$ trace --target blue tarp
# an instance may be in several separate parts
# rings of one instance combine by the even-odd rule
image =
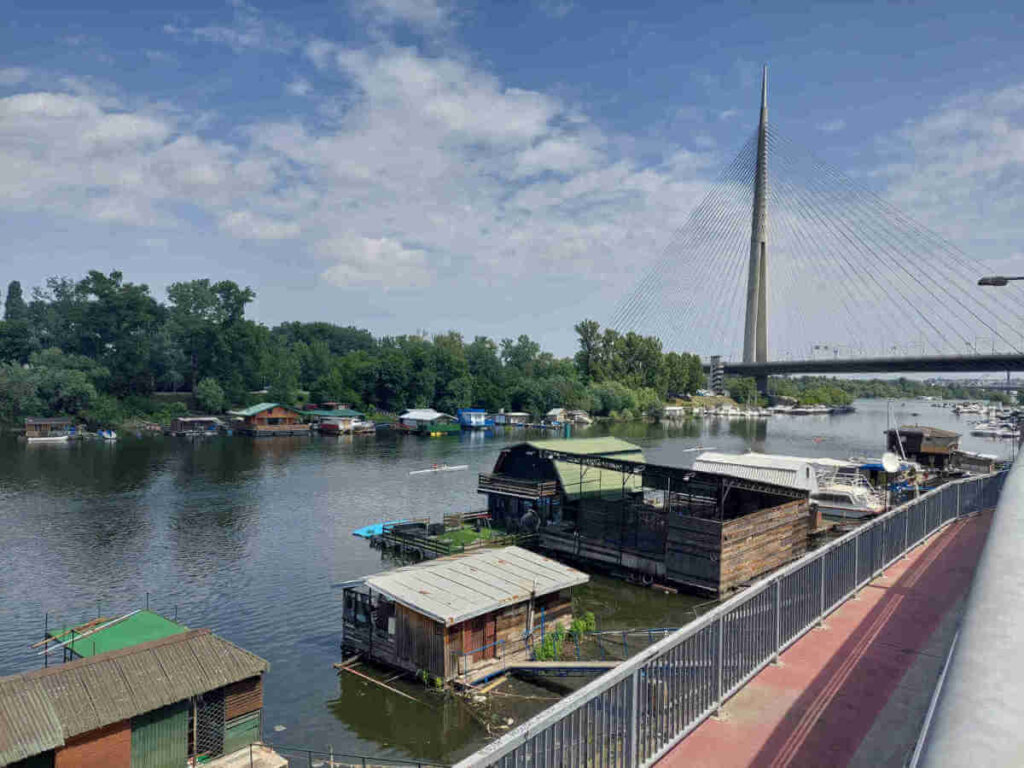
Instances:
[[[368,539],[377,535],[382,535],[385,526],[390,526],[408,522],[405,520],[395,520],[391,521],[370,525],[354,530],[352,535]]]

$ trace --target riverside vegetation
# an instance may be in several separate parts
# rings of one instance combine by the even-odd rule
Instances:
[[[271,328],[244,316],[256,293],[231,281],[194,280],[170,285],[164,302],[154,298],[146,285],[127,282],[122,273],[90,271],[83,279],[52,277],[26,300],[18,280],[8,284],[0,330],[0,424],[16,425],[26,416],[68,414],[93,426],[167,420],[191,408],[214,413],[264,400],[287,403],[337,401],[371,412],[396,412],[407,407],[432,406],[448,412],[466,405],[541,413],[555,406],[584,409],[602,417],[629,418],[658,411],[667,395],[693,392],[705,382],[698,356],[663,351],[658,339],[604,329],[589,319],[576,325],[580,349],[574,358],[557,358],[526,335],[494,341],[481,335],[468,342],[458,333],[375,337],[367,330],[321,322],[287,322]]]

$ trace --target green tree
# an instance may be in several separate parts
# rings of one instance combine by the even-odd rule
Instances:
[[[217,380],[210,377],[201,380],[196,387],[195,392],[195,397],[197,404],[201,410],[207,413],[220,413],[224,410],[226,403],[225,394]]]
[[[23,296],[21,283],[16,280],[12,280],[8,285],[6,301],[4,307],[4,320],[9,322],[12,321],[27,320],[28,316],[28,308]]]
[[[581,377],[584,381],[597,380],[601,378],[600,364],[601,358],[601,344],[602,340],[599,323],[593,320],[583,320],[574,327],[578,337],[579,350],[575,356],[575,363]]]

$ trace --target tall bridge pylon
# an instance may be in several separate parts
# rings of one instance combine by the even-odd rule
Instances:
[[[763,68],[760,116],[757,137],[757,157],[754,178],[754,190],[749,265],[747,285],[743,359],[744,363],[767,362],[767,213],[767,192],[768,178],[767,155],[767,66]]]
[[[854,360],[865,360],[873,372],[886,365],[894,371],[908,370],[899,360],[914,360],[915,370],[945,370],[945,365],[1003,365],[1016,369],[1024,357],[1024,291],[1018,283],[994,290],[977,286],[979,276],[995,272],[898,208],[866,184],[884,183],[885,175],[860,173],[861,181],[824,162],[768,124],[767,67],[763,68],[760,117],[757,129],[716,179],[706,179],[707,192],[619,304],[607,325],[620,333],[632,332],[660,339],[665,350],[693,352],[705,357],[720,355],[727,372],[757,378],[759,388],[787,362],[787,372],[806,370],[827,358],[829,371],[855,370]]]

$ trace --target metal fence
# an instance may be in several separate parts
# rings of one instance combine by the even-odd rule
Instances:
[[[1006,473],[1000,473],[950,482],[890,511],[757,583],[457,764],[456,768],[598,766],[602,768],[632,768],[652,765],[783,651],[896,560],[946,524],[996,504]]]

